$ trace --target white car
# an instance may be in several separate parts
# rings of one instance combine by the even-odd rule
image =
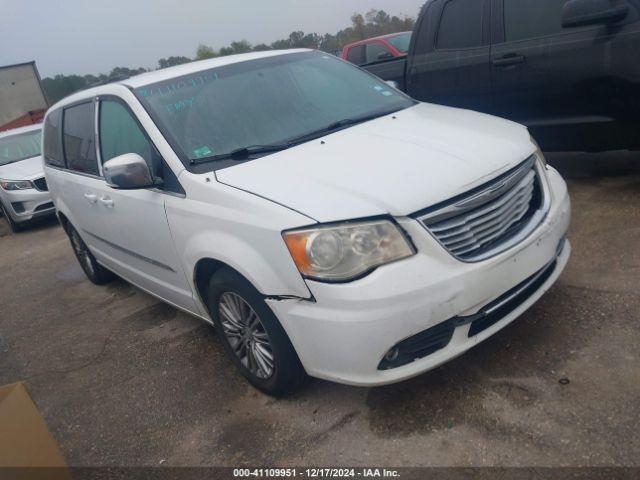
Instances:
[[[42,125],[32,125],[0,132],[0,208],[13,232],[17,232],[35,219],[44,216],[51,216],[55,214],[55,207],[51,200],[44,174],[41,152]]]
[[[45,171],[57,210],[88,279],[99,285],[110,280],[112,272],[170,304],[214,324],[231,359],[243,375],[258,388],[277,397],[296,390],[308,375],[351,385],[369,386],[393,383],[423,373],[455,357],[502,329],[532,305],[558,278],[571,254],[566,235],[570,220],[570,203],[566,185],[558,172],[549,166],[524,126],[483,114],[416,102],[375,77],[335,57],[312,50],[250,53],[193,63],[146,74],[74,94],[50,108],[44,124]]]

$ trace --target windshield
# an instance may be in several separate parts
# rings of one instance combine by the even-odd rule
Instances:
[[[0,166],[5,165],[40,155],[41,153],[41,129],[0,138]]]
[[[410,107],[415,102],[376,78],[333,56],[317,52],[303,52],[238,63],[195,73],[139,88],[135,92],[165,135],[187,164],[215,158],[242,149],[285,144],[297,138],[302,138],[344,120],[382,115]]]
[[[403,53],[407,53],[409,49],[412,34],[413,33],[410,32],[394,37],[388,39],[388,42],[400,52]]]

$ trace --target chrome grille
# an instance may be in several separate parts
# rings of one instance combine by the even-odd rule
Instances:
[[[42,177],[31,181],[32,182],[38,191],[48,191],[48,188],[46,180],[44,177]]]
[[[536,164],[537,157],[534,155],[514,169],[482,186],[442,204],[436,206],[416,215],[418,219],[451,254],[464,261],[479,261],[490,257],[508,248],[535,228],[544,217],[544,190]]]

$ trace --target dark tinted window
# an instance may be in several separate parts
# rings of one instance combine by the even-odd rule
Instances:
[[[132,112],[120,101],[104,100],[100,105],[99,132],[101,158],[103,163],[115,157],[128,153],[135,153],[143,157],[150,167],[155,177],[163,179],[163,184],[159,188],[166,191],[171,191],[185,194],[174,174],[168,166],[135,118]]]
[[[43,150],[45,163],[51,165],[62,167],[64,167],[64,163],[60,139],[61,110],[57,110],[49,113],[44,126],[43,140],[44,140]]]
[[[437,48],[442,49],[458,49],[474,47],[482,45],[482,24],[483,0],[451,0],[445,4],[442,15],[437,38]]]
[[[94,104],[91,102],[64,109],[63,126],[63,142],[67,168],[80,172],[95,175],[99,174],[96,158],[94,131]]]
[[[563,29],[561,17],[563,7],[565,2],[558,0],[504,0],[504,15],[505,37],[506,41],[515,41],[524,39],[557,34],[567,31],[572,31],[576,29]]]
[[[160,172],[161,164],[160,156],[128,109],[118,101],[102,101],[100,108],[100,117],[99,126],[101,158],[105,162],[117,156],[129,153],[136,153],[145,159],[157,176]]]
[[[394,57],[385,45],[378,43],[371,43],[366,46],[366,63],[372,63],[391,58]]]
[[[400,52],[403,53],[407,53],[409,48],[412,35],[412,33],[406,33],[389,39],[388,42]]]
[[[347,59],[351,62],[357,65],[361,65],[365,63],[366,59],[365,52],[365,45],[360,45],[362,46],[357,46],[349,49]]]

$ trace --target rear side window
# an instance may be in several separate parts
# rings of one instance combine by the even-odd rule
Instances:
[[[389,50],[383,44],[377,43],[371,43],[366,46],[366,63],[372,63],[387,59],[394,57]]]
[[[162,168],[162,161],[159,154],[129,110],[121,103],[117,101],[105,100],[100,103],[99,125],[100,145],[102,163],[118,156],[129,153],[135,153],[143,157],[154,173],[160,176]]]
[[[475,47],[483,45],[482,44],[483,0],[451,0],[445,4],[441,18],[436,45],[438,49],[459,49]],[[539,2],[535,1],[529,3],[536,4]]]
[[[61,110],[56,110],[49,113],[44,125],[43,140],[43,146],[44,160],[46,164],[59,167],[64,167],[64,162],[60,140]]]
[[[94,102],[90,102],[67,108],[64,111],[63,124],[63,142],[65,157],[68,169],[79,172],[94,175],[99,175],[98,164],[97,166],[94,132]]]
[[[348,52],[347,59],[351,62],[357,65],[361,65],[366,62],[365,49],[365,45],[361,45],[350,48]]]
[[[388,42],[400,52],[402,53],[406,53],[408,52],[412,35],[411,33],[406,33],[389,39]]]

